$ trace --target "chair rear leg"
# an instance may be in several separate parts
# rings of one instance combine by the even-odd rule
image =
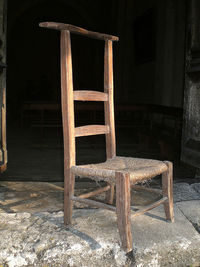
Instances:
[[[114,200],[115,186],[111,184],[108,185],[110,185],[110,189],[106,194],[106,203],[112,205]]]
[[[67,225],[71,224],[72,222],[73,204],[73,200],[72,202],[71,198],[74,194],[74,190],[75,176],[73,173],[71,173],[70,169],[69,169],[65,171],[65,175],[64,190],[64,224]]]
[[[131,228],[130,207],[130,176],[127,174],[125,174],[118,172],[116,174],[116,201],[117,221],[119,233],[121,240],[122,246],[125,251],[128,252],[132,250],[132,235]]]
[[[168,170],[164,173],[162,175],[162,186],[163,196],[167,196],[168,198],[168,200],[164,202],[164,206],[166,217],[166,219],[172,221],[170,222],[174,222],[174,218],[173,203],[173,165],[171,162],[167,161],[165,161],[165,163],[168,167]]]

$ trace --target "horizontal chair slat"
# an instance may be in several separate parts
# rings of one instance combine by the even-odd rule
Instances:
[[[106,93],[95,91],[89,91],[83,90],[79,91],[77,90],[73,92],[74,96],[74,100],[85,101],[108,101],[108,94]]]
[[[75,196],[71,197],[71,200],[82,203],[87,205],[92,206],[99,208],[106,209],[112,211],[116,212],[114,211],[116,211],[116,207],[106,204],[96,201],[88,199],[84,199],[77,197],[73,197]]]
[[[135,185],[131,185],[131,189],[132,188],[137,191],[144,191],[142,190],[149,192],[160,194],[162,194],[162,190],[153,188],[149,188],[142,186]]]
[[[109,133],[109,126],[105,125],[85,125],[87,126],[76,127],[75,130],[75,137],[86,136],[94,135],[105,134]]]
[[[53,22],[43,22],[38,25],[41,27],[48,28],[58,30],[67,30],[71,32],[79,35],[83,35],[89,37],[97,39],[106,40],[118,41],[119,39],[118,37],[106,34],[99,33],[97,32],[89,31],[85,29],[72,25],[68,24]]]
[[[89,198],[97,195],[107,191],[110,190],[110,185],[108,185],[108,186],[100,188],[91,192],[86,193],[78,196],[80,198],[84,198],[82,199],[86,198]]]
[[[159,200],[155,202],[154,203],[147,206],[142,209],[140,209],[132,214],[131,213],[131,218],[132,218],[139,215],[143,214],[152,209],[162,204],[169,199],[166,197],[164,197]]]

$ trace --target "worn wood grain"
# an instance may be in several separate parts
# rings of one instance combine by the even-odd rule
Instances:
[[[108,186],[103,187],[98,189],[91,192],[86,193],[78,196],[80,198],[89,198],[102,193],[108,191],[110,188],[109,184]]]
[[[76,137],[85,136],[96,135],[103,134],[107,134],[109,131],[109,126],[105,125],[85,125],[87,126],[83,126],[77,127],[75,129],[75,135]]]
[[[41,27],[48,28],[56,30],[66,30],[76,34],[81,35],[88,37],[90,37],[95,39],[108,40],[117,41],[120,39],[116,36],[110,35],[87,30],[73,25],[61,23],[53,22],[43,22],[38,25]]]
[[[79,90],[81,91],[75,90],[74,93],[74,100],[83,101],[108,101],[108,94],[96,91],[91,91]]]
[[[166,219],[172,221],[170,222],[174,222],[174,218],[173,203],[173,165],[171,162],[167,161],[165,161],[165,163],[168,167],[168,170],[162,174],[162,186],[163,196],[166,196],[167,198],[168,199],[164,202],[164,206],[166,217]]]
[[[4,87],[2,91],[2,123],[1,127],[2,133],[1,132],[2,136],[2,143],[3,159],[3,163],[0,167],[0,172],[2,172],[6,171],[7,167],[7,149],[6,132],[6,88]]]
[[[166,197],[164,197],[159,200],[147,206],[142,209],[140,209],[132,214],[131,213],[131,218],[134,217],[141,215],[154,208],[155,208],[160,205],[164,203],[165,203],[168,198]]]
[[[162,194],[162,190],[153,188],[146,187],[137,185],[131,185],[131,188],[137,191],[144,191],[160,194]]]
[[[115,187],[112,183],[110,186],[110,190],[107,192],[106,197],[106,203],[111,205],[112,203],[113,205],[115,191]]]
[[[118,172],[116,172],[116,206],[117,218],[118,228],[122,244],[123,249],[127,252],[131,251],[132,249],[132,239],[131,226],[131,222],[130,211],[131,213],[130,206],[131,197],[130,190],[130,178],[129,174],[125,174]]]
[[[114,96],[113,89],[114,91],[113,84],[113,58],[112,41],[105,41],[104,63],[104,92],[108,94],[108,102],[104,102],[105,118],[105,124],[109,126],[110,127],[110,131],[106,136],[106,148],[107,158],[111,158],[115,156],[116,156],[116,148],[115,131],[114,110]]]
[[[108,94],[108,102],[105,102],[104,104],[105,120],[105,124],[110,126],[110,131],[106,136],[106,153],[107,159],[111,158],[116,156],[116,144],[115,131],[114,110],[114,96],[113,75],[113,45],[112,41],[107,41],[106,39],[105,43],[104,60],[104,92]],[[110,190],[107,194],[106,198],[108,203],[111,204],[113,203],[115,187],[112,185]]]
[[[114,206],[108,205],[103,203],[88,199],[85,199],[77,197],[71,197],[71,200],[75,201],[88,205],[100,208],[105,209],[112,211],[114,211],[115,213],[116,209]]]
[[[61,31],[61,91],[62,113],[63,127],[64,149],[64,177],[65,175],[64,184],[64,224],[70,224],[72,219],[73,203],[71,200],[71,197],[74,193],[74,174],[70,171],[71,166],[75,165],[75,145],[74,122],[74,112],[73,89],[73,84],[72,65],[71,44],[70,35],[70,31]]]

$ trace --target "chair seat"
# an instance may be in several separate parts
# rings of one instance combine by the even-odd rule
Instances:
[[[71,167],[71,171],[76,175],[80,177],[86,177],[91,178],[97,180],[102,180],[110,182],[115,183],[115,173],[118,172],[129,173],[131,182],[134,183],[140,182],[154,177],[161,174],[167,170],[167,166],[164,162],[156,160],[139,158],[123,157],[119,157],[117,156],[102,163],[85,165],[73,166]]]

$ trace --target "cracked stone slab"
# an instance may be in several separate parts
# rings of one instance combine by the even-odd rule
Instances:
[[[198,232],[200,233],[200,200],[197,200],[193,201],[186,201],[178,203],[177,204],[178,207],[186,217],[193,225]]]
[[[50,266],[78,266],[76,267],[86,266],[90,267],[97,266],[113,267],[120,266],[154,267],[159,266],[186,266],[196,262],[200,261],[199,249],[200,245],[200,236],[191,224],[179,209],[175,205],[175,223],[170,223],[165,220],[164,212],[162,205],[144,215],[139,216],[132,220],[133,245],[135,250],[128,256],[121,250],[119,237],[116,224],[116,214],[106,210],[95,209],[85,210],[75,210],[73,216],[73,225],[66,229],[63,224],[63,212],[39,212],[32,214],[26,212],[20,213],[0,213],[0,234],[1,238],[0,247],[0,264],[8,265],[9,267],[32,266],[44,267],[45,265]]]
[[[186,201],[191,200],[200,200],[200,193],[195,189],[193,185],[189,185],[188,183],[175,183],[173,188],[174,194],[174,202]]]

